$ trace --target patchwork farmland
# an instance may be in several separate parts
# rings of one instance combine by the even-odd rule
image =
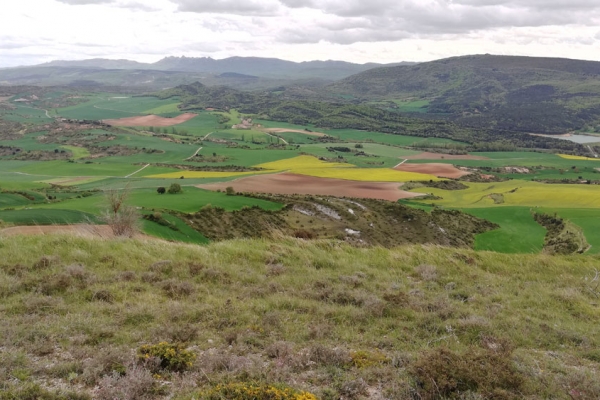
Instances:
[[[28,92],[3,100],[8,106],[0,110],[0,119],[19,127],[18,134],[1,133],[0,170],[0,217],[5,227],[28,225],[69,225],[74,223],[101,224],[106,191],[127,190],[130,202],[144,217],[141,229],[145,234],[164,239],[198,243],[208,243],[207,232],[190,222],[190,216],[208,208],[230,213],[252,209],[267,213],[281,213],[300,199],[296,196],[345,197],[361,205],[358,199],[378,199],[387,202],[398,202],[420,210],[460,210],[495,224],[497,228],[477,235],[474,244],[476,249],[513,253],[546,251],[547,229],[534,220],[534,213],[548,213],[570,222],[587,244],[585,253],[600,253],[600,243],[592,216],[600,212],[600,162],[594,158],[542,152],[464,152],[464,143],[444,138],[427,138],[348,129],[330,129],[274,121],[232,110],[208,110],[180,111],[178,97],[160,99],[156,97],[67,91],[14,106],[14,99],[33,97]],[[311,228],[315,217],[299,223],[296,229],[318,235]],[[400,106],[421,108],[427,104],[413,103]],[[180,187],[177,193],[167,193],[170,187]],[[350,218],[346,231],[354,232]],[[293,223],[303,219],[295,214]],[[341,233],[331,231],[331,236],[338,237]],[[333,218],[326,213],[319,218]]]

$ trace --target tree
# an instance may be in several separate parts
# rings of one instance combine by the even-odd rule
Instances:
[[[180,185],[176,183],[172,183],[169,188],[168,191],[169,194],[174,194],[181,193],[182,191],[181,185]]]
[[[235,195],[235,191],[233,187],[229,186],[227,188],[226,186],[225,192],[226,190],[226,195],[230,196]]]
[[[157,190],[158,194],[164,194],[166,192],[166,188],[164,187],[158,187]]]

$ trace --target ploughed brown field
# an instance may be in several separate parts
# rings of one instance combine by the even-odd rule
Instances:
[[[458,160],[487,160],[487,157],[470,155],[466,154],[467,155],[454,155],[438,153],[423,152],[423,153],[418,154],[410,156],[402,157],[405,159],[411,160],[422,159],[426,159],[437,160],[441,159]]]
[[[326,195],[342,197],[369,198],[396,201],[400,199],[416,197],[423,194],[403,191],[399,189],[400,184],[392,182],[368,182],[314,177],[289,173],[280,173],[278,174],[258,175],[241,178],[234,181],[197,185],[199,188],[211,190],[224,190],[230,186],[237,192],[269,193],[276,194],[287,194]]]
[[[185,122],[197,116],[197,114],[191,113],[185,113],[173,118],[167,118],[154,115],[139,116],[116,119],[111,119],[103,120],[104,123],[114,126],[142,126],[165,127],[177,125]]]
[[[433,175],[439,177],[452,178],[456,179],[469,174],[469,172],[461,170],[457,168],[450,164],[436,163],[414,164],[404,163],[400,165],[395,167],[394,169],[399,171],[420,173]]]

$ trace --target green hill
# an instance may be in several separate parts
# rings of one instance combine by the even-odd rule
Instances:
[[[556,133],[600,124],[600,62],[550,58],[480,55],[450,58],[411,66],[400,66],[374,69],[350,77],[330,85],[327,90],[335,95],[352,96],[362,100],[403,100],[389,105],[393,108],[402,108],[402,101],[427,100],[422,106],[428,113],[445,115],[467,125],[519,131]]]
[[[3,322],[0,338],[0,399],[150,399],[155,398],[194,399],[361,399],[365,398],[420,399],[598,399],[600,390],[597,378],[600,366],[598,258],[590,256],[507,255],[433,246],[409,246],[388,250],[381,248],[356,248],[337,241],[307,241],[282,237],[278,240],[237,240],[200,247],[159,241],[95,240],[66,236],[6,237],[0,240],[0,316]]]

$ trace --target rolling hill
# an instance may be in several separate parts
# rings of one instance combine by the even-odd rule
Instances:
[[[378,68],[363,72],[334,83],[327,88],[328,92],[338,96],[353,97],[360,101],[382,101],[385,107],[396,108],[404,101],[422,100],[422,111],[451,118],[469,126],[530,132],[559,133],[597,125],[600,121],[600,62],[565,59],[485,55],[473,55],[446,59],[410,66],[401,66]]]

